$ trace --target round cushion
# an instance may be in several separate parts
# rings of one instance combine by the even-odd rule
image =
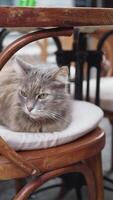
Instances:
[[[32,133],[18,132],[14,132],[6,128],[7,127],[0,126],[0,136],[11,146],[16,150],[25,150],[38,149],[47,148],[51,147],[56,146],[70,142],[88,133],[92,130],[97,127],[99,123],[103,116],[103,112],[100,108],[95,105],[94,104],[82,101],[74,101],[73,103],[72,120],[71,124],[64,130],[60,132],[48,133]]]

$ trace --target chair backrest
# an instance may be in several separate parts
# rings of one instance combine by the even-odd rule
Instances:
[[[113,34],[113,30],[110,31],[106,32],[105,32],[100,39],[97,45],[97,46],[96,50],[92,51],[89,51],[89,55],[87,60],[88,64],[87,73],[87,81],[86,98],[84,98],[88,101],[90,101],[90,71],[92,67],[95,67],[97,71],[95,79],[96,79],[96,85],[95,89],[96,87],[95,100],[95,104],[99,105],[100,101],[100,83],[101,73],[102,67],[101,63],[102,65],[103,53],[103,48],[104,44],[109,37]]]
[[[94,68],[96,69],[96,78],[95,76],[96,83],[95,81],[96,86],[94,102],[97,105],[99,105],[100,101],[100,82],[101,68],[101,64],[102,60],[103,52],[98,50],[91,50],[93,51],[88,51],[87,62],[87,68],[86,77],[87,75],[86,80],[87,85],[86,90],[86,94],[85,99],[86,101],[90,101],[90,85],[91,73],[91,69]]]
[[[113,30],[109,30],[111,31],[104,32],[104,33],[100,39],[99,40],[98,45],[97,43],[97,48],[95,50],[91,50],[87,51],[87,48],[85,52],[84,50],[83,52],[83,56],[86,51],[86,58],[83,62],[87,62],[86,80],[86,94],[85,99],[86,101],[90,101],[90,85],[91,73],[91,69],[94,68],[96,69],[96,75],[95,80],[96,78],[95,84],[96,84],[95,88],[96,88],[95,92],[95,96],[94,103],[98,105],[100,104],[100,85],[101,71],[103,70],[102,68],[102,64],[104,52],[103,51],[103,47],[105,43],[108,39],[109,37],[113,35]],[[82,91],[84,90],[80,90],[82,98],[83,98],[83,94]],[[83,75],[81,75],[82,77],[82,81],[84,80]],[[112,71],[110,68],[111,73],[110,73],[112,76]],[[112,48],[109,49],[112,50]],[[83,59],[85,58],[80,58]],[[81,73],[83,73],[82,71]],[[78,87],[80,87],[79,85]],[[111,54],[112,56],[112,53]],[[78,74],[77,75],[78,77]]]
[[[0,68],[1,70],[6,63],[11,57],[14,54],[20,49],[26,45],[34,41],[41,39],[50,37],[61,36],[68,35],[68,36],[72,34],[73,30],[72,28],[55,28],[51,29],[47,29],[34,32],[32,32],[28,34],[23,36],[15,41],[2,51],[0,55]]]
[[[72,48],[69,50],[64,50],[62,47],[62,45],[58,37],[53,38],[57,47],[57,51],[55,52],[56,56],[56,59],[58,66],[67,65],[70,73],[70,68],[71,62],[75,62],[76,67],[75,86],[75,91],[74,98],[77,99],[81,100],[84,98],[83,95],[83,86],[84,74],[84,70],[83,68],[85,63],[87,63],[86,79],[87,83],[85,100],[88,101],[90,101],[90,76],[91,68],[94,67],[95,67],[97,72],[96,77],[96,89],[95,100],[95,104],[99,105],[99,93],[100,75],[101,66],[102,56],[103,54],[101,50],[88,51],[87,48],[86,34],[84,33],[79,33],[76,29],[74,32],[73,43]]]
[[[4,30],[3,28],[0,32],[0,53],[3,49],[3,41],[5,37],[6,37],[9,32],[8,30],[4,28]]]

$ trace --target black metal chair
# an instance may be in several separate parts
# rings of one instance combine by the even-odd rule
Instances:
[[[71,62],[75,62],[76,64],[76,76],[74,81],[75,87],[74,95],[74,99],[83,100],[83,87],[84,73],[83,71],[84,63],[88,62],[87,63],[88,67],[87,68],[87,82],[86,95],[85,100],[88,101],[90,100],[90,92],[89,88],[90,82],[90,71],[92,67],[92,66],[96,68],[97,72],[96,81],[96,87],[95,104],[99,105],[99,95],[100,75],[101,67],[102,56],[103,54],[101,50],[87,51],[87,43],[86,34],[82,33],[79,33],[78,30],[75,30],[74,34],[74,38],[73,42],[72,49],[68,50],[63,50],[62,45],[58,37],[53,38],[55,43],[57,47],[57,51],[55,53],[56,57],[56,61],[59,67],[64,65],[68,66],[69,70],[69,76],[70,74],[70,70]],[[78,200],[82,200],[82,196],[81,191],[82,186],[85,185],[85,182],[83,178],[80,174],[78,174],[77,185],[75,177],[77,175],[73,173],[71,178],[69,173],[69,175],[67,174],[66,176],[62,176],[65,188],[67,189],[66,193],[73,188],[76,188],[76,191]],[[70,88],[69,91],[70,93]]]
[[[68,66],[70,71],[70,66],[71,62],[75,62],[76,64],[76,70],[74,98],[76,99],[90,101],[90,89],[91,70],[93,66],[96,70],[96,74],[95,81],[96,86],[95,99],[92,99],[94,103],[99,106],[100,104],[100,79],[102,67],[101,65],[102,61],[103,53],[103,48],[104,44],[109,37],[113,35],[113,30],[106,32],[101,38],[98,43],[96,49],[91,51],[90,49],[88,52],[87,47],[86,38],[86,34],[75,31],[73,45],[71,50],[63,50],[59,39],[58,38],[54,38],[57,47],[56,58],[57,63],[59,66],[66,65]],[[86,82],[86,94],[84,97],[83,92],[83,87],[84,73],[83,71],[84,63],[87,63]],[[111,124],[113,128],[113,114],[112,110],[111,112],[104,110],[105,114],[109,119],[111,123]],[[105,176],[104,175],[104,180],[112,184],[113,184],[113,180]],[[111,157],[112,163],[112,167],[111,167],[113,170],[113,131],[112,133],[112,159]],[[68,177],[63,177],[65,182],[69,181],[72,178]],[[105,186],[105,190],[106,189],[110,191],[113,191],[113,189],[110,187]],[[79,194],[81,189],[82,185],[83,184],[79,185]],[[78,199],[80,199],[79,195],[78,194]]]

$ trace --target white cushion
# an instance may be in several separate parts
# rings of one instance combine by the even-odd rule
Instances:
[[[56,146],[70,142],[86,134],[98,126],[98,124],[102,118],[103,116],[103,111],[98,107],[93,104],[87,102],[79,101],[74,101],[73,106],[72,117],[72,121],[68,128],[60,132],[48,133],[33,133],[15,132],[11,131],[6,128],[2,126],[0,126],[0,136],[2,136],[6,142],[10,144],[15,150],[23,150],[38,149],[51,147]]]
[[[100,79],[100,107],[105,110],[112,111],[113,111],[113,77],[104,77]],[[89,94],[91,102],[94,102],[95,98],[96,85],[96,81],[95,79],[91,79],[90,82],[90,96]],[[86,81],[83,81],[83,95],[85,99],[86,91]],[[71,83],[71,93],[73,96],[74,92],[74,85],[75,84]]]
[[[113,77],[104,77],[100,79],[100,105],[102,109],[110,111],[113,111]],[[95,90],[96,86],[95,82],[96,83],[95,79],[91,79],[90,82],[90,93],[91,101],[94,100],[95,96]],[[84,89],[85,90],[86,85],[86,82],[84,82]],[[84,93],[86,92],[84,91]]]

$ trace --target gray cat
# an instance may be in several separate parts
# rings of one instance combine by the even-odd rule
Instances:
[[[25,132],[49,132],[60,131],[66,128],[69,124],[71,120],[71,101],[70,97],[66,91],[66,84],[68,76],[68,71],[67,67],[61,67],[61,68],[45,65],[40,65],[40,67],[34,67],[17,57],[16,62],[15,69],[10,68],[4,71],[4,70],[0,72],[0,123],[6,126],[10,129],[14,131]]]

